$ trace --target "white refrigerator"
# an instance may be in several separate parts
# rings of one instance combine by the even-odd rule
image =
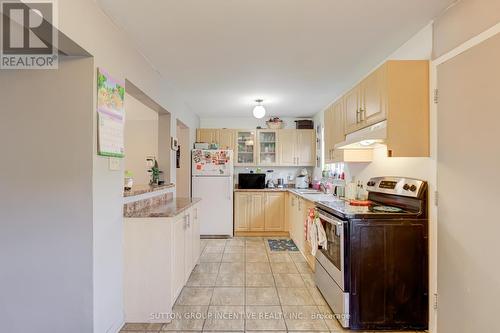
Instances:
[[[196,198],[201,198],[198,214],[200,225],[200,234],[203,236],[233,236],[233,152],[230,150],[206,150],[194,149],[192,152],[192,196]]]

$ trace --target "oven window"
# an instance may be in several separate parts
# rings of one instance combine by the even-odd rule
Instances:
[[[324,222],[324,228],[326,233],[327,239],[327,250],[321,249],[322,253],[340,270],[342,270],[341,265],[341,238],[340,234],[341,233],[337,234],[336,226],[331,224],[332,223]],[[343,229],[338,231],[343,232]]]

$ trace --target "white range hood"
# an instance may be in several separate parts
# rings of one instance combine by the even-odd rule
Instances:
[[[337,149],[351,150],[352,149],[372,149],[377,147],[385,143],[387,136],[387,121],[383,121],[378,123],[362,129],[347,135],[346,140],[340,143],[336,144],[334,148]]]

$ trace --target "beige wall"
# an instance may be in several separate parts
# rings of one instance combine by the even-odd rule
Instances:
[[[14,333],[28,331],[61,333],[93,331],[93,199],[92,168],[94,141],[92,137],[94,104],[92,83],[94,72],[93,58],[61,58],[58,70],[0,70],[0,157],[0,264],[0,313],[1,331]]]
[[[434,36],[433,59],[435,59],[496,24],[500,21],[500,0],[461,0],[451,7],[435,20],[434,27]]]
[[[500,325],[496,319],[496,305],[500,296],[500,272],[497,264],[499,224],[492,213],[492,205],[500,199],[498,192],[500,181],[498,174],[499,156],[495,147],[497,126],[500,121],[498,109],[500,85],[498,60],[500,56],[500,34],[495,35],[466,50],[453,49],[500,22],[500,1],[482,0],[462,0],[439,18],[435,24],[434,57],[446,55],[445,63],[435,63],[439,90],[438,119],[438,188],[439,192],[438,225],[438,292],[439,296],[438,321],[438,333],[500,332]],[[452,51],[455,56],[449,58],[447,51]]]
[[[127,93],[125,103],[126,111],[125,134],[125,159],[124,161],[125,169],[133,173],[134,184],[148,184],[150,179],[150,174],[146,171],[149,169],[146,165],[146,156],[153,156],[158,157],[158,113],[143,104]]]
[[[437,67],[440,100],[438,106],[438,132],[439,136],[438,157],[439,222],[438,241],[438,290],[439,296],[438,333],[500,332],[500,323],[497,318],[498,301],[500,297],[500,268],[498,264],[500,225],[495,205],[500,201],[500,179],[499,175],[500,155],[497,147],[500,97],[500,33],[442,64]]]

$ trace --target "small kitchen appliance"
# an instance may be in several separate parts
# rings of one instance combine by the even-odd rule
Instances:
[[[300,189],[305,189],[309,188],[309,177],[306,175],[298,175],[295,180],[295,188]]]
[[[367,183],[369,206],[354,206],[343,200],[317,202],[316,210],[327,234],[327,248],[319,250],[316,255],[316,264],[315,279],[316,284],[343,327],[359,330],[426,330],[428,326],[428,228],[427,201],[427,182],[415,179],[396,177],[379,177],[370,179]]]
[[[238,188],[241,189],[264,189],[266,186],[266,174],[262,173],[239,173],[238,176]]]

